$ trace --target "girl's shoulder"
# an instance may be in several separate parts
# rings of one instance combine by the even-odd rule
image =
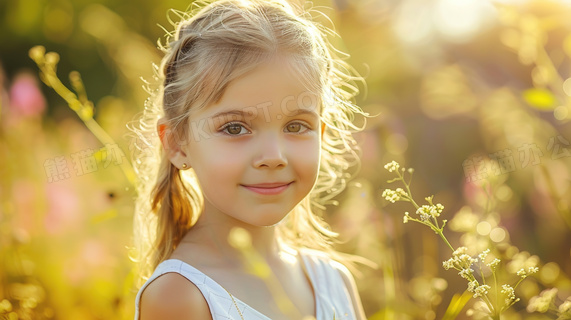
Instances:
[[[233,298],[221,285],[193,266],[182,260],[170,258],[160,263],[149,278],[143,285],[137,294],[135,306],[135,320],[158,319],[182,319],[186,320],[193,319],[239,319],[238,311],[231,308],[234,304]]]
[[[167,272],[158,276],[141,288],[137,312],[140,316],[135,318],[140,320],[151,319],[178,319],[182,320],[201,319],[210,319],[210,313],[208,305],[201,292],[197,286],[180,274],[175,272]]]

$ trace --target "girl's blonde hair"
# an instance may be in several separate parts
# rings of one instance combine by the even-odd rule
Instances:
[[[348,64],[336,56],[337,52],[327,40],[327,35],[336,35],[332,30],[313,21],[312,13],[320,13],[314,9],[307,9],[279,0],[220,0],[212,3],[194,2],[194,9],[187,13],[177,13],[182,21],[175,24],[175,32],[168,35],[168,45],[159,47],[166,53],[157,71],[158,89],[148,89],[151,94],[141,118],[131,129],[137,136],[136,146],[139,151],[133,160],[138,178],[134,229],[136,260],[139,264],[140,281],[145,281],[160,262],[168,258],[195,222],[202,209],[203,200],[196,176],[192,169],[180,171],[169,161],[157,136],[157,120],[162,117],[167,121],[167,127],[180,136],[189,128],[189,114],[197,108],[203,108],[219,100],[230,82],[278,54],[289,58],[302,82],[310,92],[320,97],[322,119],[326,126],[323,136],[320,169],[314,190],[277,226],[279,238],[289,246],[318,249],[329,253],[335,258],[340,259],[342,255],[331,248],[332,242],[337,236],[315,212],[322,212],[344,188],[351,175],[346,171],[351,167],[358,168],[357,145],[350,132],[361,130],[353,122],[355,114],[367,115],[353,102],[358,90],[355,81],[362,81]]]

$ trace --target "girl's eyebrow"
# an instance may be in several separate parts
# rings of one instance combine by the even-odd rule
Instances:
[[[240,117],[252,116],[254,114],[251,112],[246,112],[242,110],[231,110],[227,111],[222,111],[215,114],[210,117],[214,119],[221,117],[229,116],[230,115],[234,115]]]
[[[286,110],[288,111],[286,115],[286,116],[290,117],[302,114],[306,114],[317,120],[319,119],[319,116],[315,111],[307,109],[298,108],[298,109],[292,111]]]
[[[218,112],[211,116],[212,119],[216,119],[222,117],[234,116],[240,118],[240,117],[247,118],[254,118],[259,115],[264,116],[267,111],[260,108],[246,108],[243,110],[237,110],[239,109]],[[301,114],[308,115],[317,120],[321,117],[314,111],[307,109],[298,108],[294,110],[283,110],[286,117],[291,117],[296,116]]]

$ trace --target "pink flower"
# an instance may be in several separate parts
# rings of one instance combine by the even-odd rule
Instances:
[[[49,183],[46,188],[47,196],[49,207],[45,220],[45,225],[46,231],[50,234],[56,234],[79,226],[81,220],[78,195],[72,187],[62,183]]]
[[[10,99],[10,108],[15,113],[24,116],[31,116],[40,115],[46,109],[46,101],[38,86],[38,82],[35,76],[28,73],[21,73],[15,77],[9,93]]]

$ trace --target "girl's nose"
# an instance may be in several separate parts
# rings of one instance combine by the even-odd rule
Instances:
[[[255,143],[259,143],[256,149],[258,153],[253,163],[254,167],[259,168],[265,167],[272,168],[285,167],[288,163],[285,150],[284,141],[280,138],[279,134],[269,133],[260,137],[260,139]]]

